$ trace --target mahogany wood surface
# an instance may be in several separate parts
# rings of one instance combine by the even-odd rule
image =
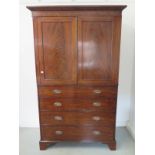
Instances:
[[[80,98],[55,98],[49,97],[51,98],[40,98],[40,111],[96,111],[115,112],[116,107],[115,98],[99,98],[99,97],[88,99],[87,97],[86,99]]]
[[[113,74],[112,63],[111,58],[112,60],[112,48],[111,50],[112,44],[112,36],[113,32],[112,23],[113,25],[112,20],[111,18],[95,17],[81,17],[79,18],[78,19],[78,44],[79,42],[78,46],[79,52],[78,50],[79,66],[79,71],[78,82],[82,84],[87,83],[92,84],[90,85],[95,84],[104,85],[104,83],[108,83],[112,84]]]
[[[41,86],[41,88],[40,86],[38,90],[39,92],[39,97],[57,97],[61,98],[68,97],[84,97],[82,98],[88,97],[86,98],[91,97],[89,98],[96,97],[111,97],[116,98],[117,94],[117,87],[76,87],[60,86],[47,86],[45,87]],[[59,93],[55,93],[55,91],[59,91]]]
[[[39,143],[40,145],[40,150],[45,150],[48,146],[53,145],[58,142],[65,141],[90,142],[97,141],[108,145],[111,150],[116,150],[115,132],[116,118],[117,91],[118,87],[119,64],[120,46],[121,26],[122,10],[127,6],[123,5],[101,5],[99,6],[28,6],[27,8],[32,11],[34,36],[36,71],[38,94],[39,109],[40,131],[41,138]]]
[[[108,127],[112,126],[113,128],[115,121],[114,122],[115,114],[116,113],[110,112],[95,112],[97,111],[91,112],[64,112],[60,111],[62,112],[41,112],[40,122],[43,125],[78,125],[76,124],[83,126],[94,126],[98,125],[98,126],[103,124],[104,126],[108,126]]]
[[[27,6],[28,9],[32,11],[84,11],[82,10],[89,11],[96,11],[103,10],[101,11],[107,10],[105,11],[110,10],[118,10],[122,11],[125,7],[126,9],[126,5],[82,5],[84,6],[80,5],[79,6],[75,5],[67,5],[69,6],[65,5],[67,6]]]
[[[74,17],[40,17],[38,20],[38,41],[42,44],[39,44],[39,48],[40,70],[40,83],[44,85],[45,84],[52,84],[50,83],[59,84],[76,84],[77,80],[76,76],[77,76],[77,63],[76,36],[77,38],[76,31],[76,18]],[[72,61],[67,61],[69,57]]]
[[[78,126],[54,126],[54,127],[42,125],[41,127],[42,133],[43,131],[42,138],[43,142],[45,140],[50,141],[54,139],[54,140],[59,141],[72,141],[76,140],[81,141],[100,141],[112,141],[113,139],[114,131],[108,127],[108,128],[104,126],[88,127],[80,126],[76,127]]]

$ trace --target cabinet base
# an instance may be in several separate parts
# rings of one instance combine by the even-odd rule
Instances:
[[[110,150],[116,150],[116,141],[108,143],[107,144]]]
[[[39,142],[40,148],[40,150],[45,150],[50,146],[52,146],[56,144],[57,143],[59,142],[51,141],[41,141]],[[107,144],[110,150],[116,150],[116,141],[112,141],[114,142],[103,143],[103,144]]]
[[[56,144],[56,142],[51,142],[41,141],[39,142],[40,150],[46,150],[48,147]]]

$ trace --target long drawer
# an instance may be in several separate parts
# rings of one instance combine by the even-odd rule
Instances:
[[[105,127],[76,127],[72,126],[68,127],[62,126],[53,127],[45,126],[42,125],[41,128],[41,139],[47,141],[61,141],[65,140],[66,141],[82,141],[112,141],[114,136],[114,129]]]
[[[42,98],[47,97],[57,97],[61,98],[68,97],[105,97],[116,98],[117,94],[117,87],[81,87],[63,86],[39,86],[38,90],[39,96],[40,97]]]
[[[114,127],[115,123],[115,113],[97,112],[40,112],[40,123],[46,125],[80,125],[84,126],[89,125],[93,126],[96,125],[101,125]]]
[[[76,98],[64,98],[66,99],[60,98],[40,98],[40,111],[79,111],[83,110],[84,111],[89,111],[87,110],[93,111],[100,110],[110,112],[115,112],[116,106],[116,100],[112,98],[113,99],[101,98],[86,99]]]

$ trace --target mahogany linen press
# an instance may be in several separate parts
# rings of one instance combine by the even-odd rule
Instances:
[[[121,5],[103,5],[99,6],[28,6],[27,8],[32,11],[33,20],[35,52],[36,72],[38,92],[40,131],[41,136],[40,145],[40,149],[44,150],[51,144],[63,141],[100,142],[108,145],[111,150],[116,150],[116,144],[115,136],[116,114],[117,93],[118,85],[119,62],[121,27],[121,18],[122,10],[127,6]]]

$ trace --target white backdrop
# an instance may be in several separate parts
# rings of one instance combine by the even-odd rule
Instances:
[[[117,3],[116,0],[60,0],[56,1],[48,0],[21,0],[20,5],[20,121],[20,127],[39,127],[38,111],[37,94],[35,72],[34,52],[33,37],[33,29],[31,13],[27,8],[26,10],[26,5],[54,5],[58,4],[60,5],[64,4],[67,5],[84,4],[88,5],[92,4],[97,5],[102,4],[127,4],[129,6],[123,11],[122,22],[121,48],[120,64],[119,85],[118,93],[117,112],[117,126],[127,126],[134,133],[134,34],[135,30],[134,25],[134,0],[117,0]]]

